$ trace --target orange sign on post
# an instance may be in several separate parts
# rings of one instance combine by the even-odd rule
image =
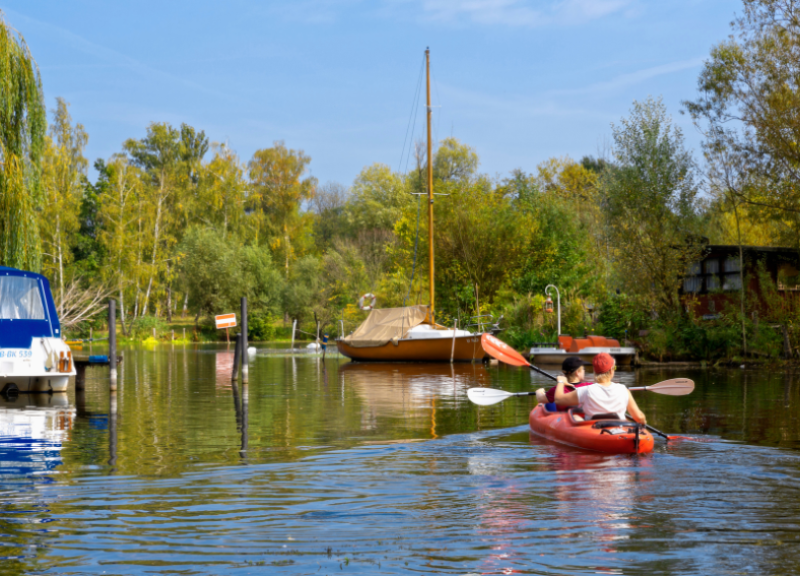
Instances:
[[[236,327],[236,316],[235,312],[230,314],[226,314],[220,315],[215,316],[215,323],[217,329],[226,328],[226,338],[228,343],[230,343],[228,329],[231,327]]]

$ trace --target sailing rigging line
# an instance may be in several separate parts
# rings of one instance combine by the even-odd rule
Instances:
[[[417,114],[419,109],[419,100],[421,93],[422,80],[425,68],[425,57],[423,56],[418,82],[413,105],[412,103],[413,121],[410,113],[411,140],[409,143],[408,155],[406,157],[406,162],[405,173],[408,174],[408,164],[410,160],[411,150],[413,146],[413,138],[416,125]],[[410,294],[415,276],[415,271],[418,249],[420,226],[420,214],[421,198],[418,194],[417,199],[417,213],[416,230],[414,250],[414,255],[412,263],[412,273],[407,292],[402,305],[405,307]],[[406,140],[404,140],[403,151],[405,151],[405,146]],[[402,166],[402,153],[401,155],[401,168]],[[406,134],[408,136],[408,127]]]
[[[409,142],[408,153],[406,157],[406,171],[409,162],[412,146],[413,148],[413,139],[416,122],[417,114],[419,107],[418,105],[425,65],[425,59],[423,54],[418,81],[409,117],[409,119],[401,153],[400,161],[398,167],[398,172],[399,174],[403,164],[403,156],[405,155],[406,147],[406,143]],[[408,140],[409,130],[411,130],[411,141]]]
[[[420,211],[421,197],[419,194],[417,197],[417,214],[416,235],[414,249],[414,256],[412,266],[412,273],[406,297],[404,299],[403,306],[405,307],[408,298],[412,289],[415,272],[415,268],[417,257],[417,252],[419,237],[419,232],[420,228],[419,224],[420,218]]]

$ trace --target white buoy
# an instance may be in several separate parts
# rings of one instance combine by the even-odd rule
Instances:
[[[255,347],[251,346],[247,348],[248,355],[256,355],[257,351],[257,350]]]

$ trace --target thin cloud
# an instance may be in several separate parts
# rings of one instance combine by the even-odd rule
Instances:
[[[126,55],[90,41],[68,30],[52,24],[32,18],[23,14],[9,10],[4,11],[16,21],[22,20],[42,28],[53,36],[58,36],[69,45],[78,50],[105,62],[112,67],[126,68],[148,78],[164,80],[182,85],[188,88],[230,101],[232,101],[229,95],[209,89],[201,85],[152,67]]]
[[[572,25],[581,24],[621,12],[630,7],[637,0],[560,0],[548,2],[534,2],[530,0],[387,0],[388,3],[396,6],[412,4],[418,8],[424,20],[454,24],[467,23],[521,27],[540,27],[548,25]]]
[[[628,73],[619,75],[607,81],[598,82],[587,86],[575,89],[559,90],[553,91],[552,94],[559,95],[573,95],[589,93],[614,91],[623,88],[640,83],[646,80],[656,77],[698,67],[703,64],[705,57],[699,57],[691,59],[673,62]]]

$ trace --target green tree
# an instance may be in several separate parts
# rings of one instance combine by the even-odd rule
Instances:
[[[82,202],[87,164],[83,152],[89,137],[80,123],[73,126],[66,101],[57,97],[57,106],[53,113],[53,120],[48,137],[46,137],[42,165],[43,208],[40,214],[40,229],[46,256],[44,270],[47,275],[56,281],[59,314],[63,315],[63,301],[65,278],[65,266],[69,264],[80,227],[80,209]]]
[[[98,160],[95,164],[99,177],[95,187],[98,191],[99,200],[98,218],[103,224],[98,233],[98,239],[108,255],[108,263],[104,270],[104,277],[117,288],[123,333],[126,333],[126,290],[138,279],[142,272],[141,267],[142,256],[141,239],[143,233],[139,208],[143,186],[139,169],[124,155],[115,155],[108,163]]]
[[[792,235],[784,239],[800,247],[800,126],[797,121],[797,111],[800,106],[800,62],[797,56],[800,46],[800,3],[796,0],[744,0],[744,13],[732,22],[732,36],[714,47],[698,79],[699,97],[694,101],[685,102],[686,108],[706,136],[705,150],[719,173],[734,171],[747,175],[744,179],[737,177],[728,181],[746,181],[753,185],[726,187],[729,204],[749,204],[767,212],[777,213],[791,225]]]
[[[620,281],[633,294],[639,295],[646,307],[677,310],[680,277],[690,262],[696,260],[699,253],[693,229],[696,218],[696,198],[698,190],[694,180],[696,168],[690,153],[684,149],[682,131],[672,123],[661,100],[648,99],[643,102],[634,102],[630,116],[613,126],[615,169],[606,172],[603,182],[604,201],[617,273]]]
[[[376,163],[363,169],[356,178],[351,188],[348,206],[351,234],[356,237],[360,232],[370,230],[391,230],[404,209],[412,202],[413,197],[408,192],[404,178],[394,172],[385,164]]]
[[[474,309],[475,287],[477,283],[481,301],[488,304],[501,286],[517,273],[529,249],[531,241],[537,231],[536,223],[530,214],[517,210],[512,199],[492,187],[491,183],[483,179],[479,179],[470,184],[461,184],[446,188],[450,196],[437,203],[435,231],[436,284],[440,310],[454,313],[459,309]]]
[[[148,240],[151,250],[147,287],[142,302],[142,315],[146,315],[154,283],[159,275],[169,273],[167,256],[176,239],[171,233],[174,229],[175,218],[184,211],[171,209],[179,204],[181,199],[176,199],[179,190],[180,164],[183,159],[181,141],[181,132],[166,123],[153,123],[148,127],[146,137],[140,140],[130,139],[125,142],[124,147],[132,162],[146,174],[146,187],[143,192],[147,195],[144,205],[149,221],[146,230],[152,225],[152,236]]]
[[[3,216],[0,220],[0,265],[35,270],[39,270],[41,265],[41,249],[38,223],[34,213],[42,202],[40,184],[41,159],[46,127],[46,116],[44,100],[38,68],[24,39],[9,26],[0,11],[0,212]]]
[[[235,152],[224,144],[213,144],[214,155],[212,159],[203,169],[203,184],[198,204],[201,208],[197,213],[197,219],[221,230],[224,239],[230,232],[242,239],[249,234],[249,221],[246,217],[245,208],[250,201],[249,187],[244,177],[244,168]]]
[[[313,197],[317,182],[313,177],[303,177],[311,160],[302,150],[297,151],[287,148],[283,142],[275,142],[273,147],[257,150],[248,164],[250,180],[259,217],[267,237],[262,240],[269,241],[273,251],[282,253],[287,277],[289,273],[289,264],[292,254],[293,239],[299,237],[303,230],[303,220],[300,216],[301,203]]]
[[[245,270],[242,265],[241,253],[233,242],[227,241],[215,228],[192,228],[184,237],[178,249],[182,256],[179,262],[179,272],[189,296],[190,305],[196,311],[195,324],[203,314],[211,316],[235,307],[238,299],[243,293],[246,285]]]
[[[328,182],[318,187],[311,204],[315,216],[314,223],[314,232],[315,242],[318,250],[323,251],[330,247],[335,238],[346,235],[347,231],[346,210],[349,191],[341,184],[334,182]]]
[[[447,182],[466,182],[473,178],[477,172],[479,161],[478,156],[474,149],[461,143],[456,138],[450,137],[443,140],[436,151],[433,162],[433,175],[436,180]]]

